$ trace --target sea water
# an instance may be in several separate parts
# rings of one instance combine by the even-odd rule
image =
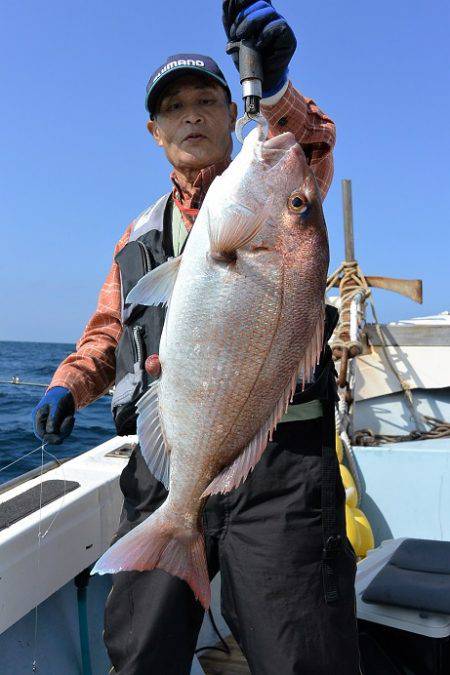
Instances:
[[[40,445],[33,432],[32,419],[32,410],[45,392],[45,388],[36,386],[5,384],[3,382],[17,376],[23,381],[35,383],[48,384],[56,368],[65,357],[74,350],[74,344],[22,342],[0,342],[0,484],[41,464],[41,452],[37,451],[6,469],[4,467]],[[48,450],[57,457],[66,459],[77,455],[107,440],[116,434],[110,411],[111,396],[104,396],[76,414],[74,431],[61,445],[47,446]],[[44,462],[50,461],[50,457],[44,455]]]

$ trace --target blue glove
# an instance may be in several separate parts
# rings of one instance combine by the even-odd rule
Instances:
[[[287,81],[288,65],[295,51],[297,44],[295,36],[292,30],[285,20],[273,7],[270,0],[223,0],[223,15],[222,19],[226,34],[230,42],[237,42],[243,39],[251,40],[262,56],[264,77],[262,85],[263,97],[268,97],[277,93]],[[231,57],[239,70],[239,63],[238,52],[234,52]]]
[[[54,445],[61,444],[65,438],[69,436],[72,431],[74,424],[75,403],[72,394],[67,388],[58,386],[49,389],[39,402],[32,412],[33,424],[33,429],[36,436],[45,442]]]

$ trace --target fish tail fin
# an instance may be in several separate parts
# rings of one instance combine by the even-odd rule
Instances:
[[[206,611],[210,606],[210,586],[203,533],[198,528],[182,525],[161,508],[113,544],[96,563],[91,573],[105,574],[123,571],[147,571],[158,568],[182,579],[187,582]]]

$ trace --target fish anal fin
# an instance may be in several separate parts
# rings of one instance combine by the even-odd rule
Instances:
[[[173,517],[169,516],[163,506],[112,545],[95,564],[91,574],[113,574],[123,571],[147,571],[158,568],[187,582],[206,611],[209,607],[211,594],[203,534],[196,528],[187,529],[185,525],[180,526]]]
[[[278,423],[284,415],[296,386],[297,370],[296,368],[293,375],[283,393],[274,408],[270,416],[246,447],[229,466],[225,467],[211,482],[201,496],[204,497],[219,493],[224,494],[239,486],[246,479],[248,475],[254,468],[265,450],[275,428]]]
[[[167,490],[169,486],[170,470],[170,452],[166,444],[159,411],[159,402],[158,398],[159,384],[157,380],[150,387],[144,395],[137,403],[137,432],[139,440],[141,453],[147,466],[156,479],[162,482]]]
[[[131,291],[127,295],[126,302],[131,303],[151,306],[152,305],[167,304],[170,299],[177,277],[182,256],[170,259],[149,272],[141,278]]]
[[[321,354],[323,349],[324,327],[324,307],[320,314],[313,333],[312,339],[306,349],[298,371],[298,376],[302,382],[302,389],[304,389],[306,383],[310,382],[313,376],[316,367],[319,363]]]

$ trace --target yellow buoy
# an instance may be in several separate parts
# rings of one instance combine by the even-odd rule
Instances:
[[[361,551],[362,551],[359,555],[365,556],[367,553],[367,551],[374,548],[374,538],[372,530],[368,520],[364,513],[360,509],[354,508],[352,514],[358,526],[361,543]]]
[[[339,468],[346,495],[345,513],[346,519],[346,530],[347,536],[353,547],[358,557],[366,557],[367,551],[374,548],[374,539],[371,527],[366,517],[362,511],[357,508],[358,500],[358,495],[356,485],[352,475],[348,468],[343,463],[343,445],[340,437],[336,432],[336,451],[339,463]]]
[[[336,451],[339,463],[341,464],[343,461],[343,446],[342,441],[338,433],[336,433]]]
[[[361,550],[361,540],[360,529],[354,517],[353,513],[353,509],[346,505],[345,507],[346,523],[346,530],[347,536],[353,547],[357,555],[360,555],[359,551]]]
[[[352,476],[350,472],[347,467],[346,467],[342,464],[340,464],[339,468],[344,487],[346,489],[351,487],[355,489],[356,491],[356,486]]]
[[[346,495],[346,504],[351,508],[356,508],[357,506],[358,497],[356,489],[352,487],[349,487],[345,489]]]

